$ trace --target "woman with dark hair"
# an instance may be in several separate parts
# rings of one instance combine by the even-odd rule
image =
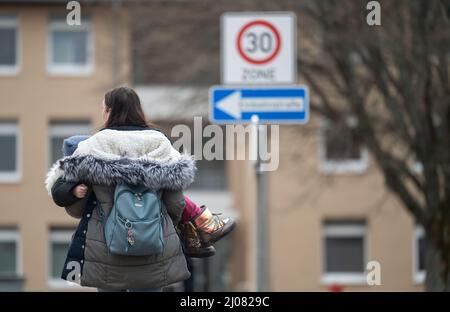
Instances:
[[[187,279],[190,275],[174,225],[179,223],[186,251],[199,255],[213,254],[214,249],[210,244],[230,232],[234,226],[234,221],[228,218],[223,220],[213,214],[205,207],[200,208],[183,195],[182,191],[193,181],[195,166],[193,158],[185,154],[181,154],[172,147],[169,140],[159,131],[148,126],[138,96],[130,87],[118,87],[106,93],[103,103],[104,128],[89,138],[76,139],[72,138],[72,155],[59,160],[49,171],[46,181],[47,189],[57,204],[65,207],[70,216],[82,218],[70,246],[62,276],[63,278],[78,281],[84,286],[96,287],[100,290],[115,291],[135,290],[156,291],[167,285]],[[140,185],[152,190],[158,191],[166,209],[162,209],[164,246],[163,253],[143,256],[130,256],[111,253],[106,244],[104,229],[104,221],[109,215],[114,205],[115,186],[123,183],[134,185]]]

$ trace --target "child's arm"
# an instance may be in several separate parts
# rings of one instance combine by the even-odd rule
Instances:
[[[73,192],[75,188],[81,183],[77,182],[68,182],[61,178],[59,178],[55,183],[52,188],[52,196],[54,203],[60,207],[66,207],[72,205],[81,199],[80,197],[76,197]]]
[[[181,217],[185,208],[185,201],[184,196],[182,191],[174,191],[164,190],[162,196],[162,200],[167,210],[167,211],[175,226],[178,224],[181,219]]]
[[[80,198],[78,198],[73,194],[73,190],[80,182],[68,182],[61,178],[59,178],[53,186],[51,190],[52,198],[56,205],[63,207],[69,206],[80,200]]]
[[[86,201],[88,196],[84,196],[84,198],[79,198],[75,196],[73,191],[79,184],[79,182],[68,182],[60,178],[55,182],[52,188],[52,197],[55,204],[61,207],[65,207],[67,213],[71,216],[75,218],[81,218],[85,207]]]

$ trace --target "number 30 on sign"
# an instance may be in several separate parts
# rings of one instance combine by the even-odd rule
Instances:
[[[221,61],[222,83],[227,84],[297,84],[296,53],[296,20],[294,14],[287,12],[278,12],[276,13],[226,13],[222,15],[221,22]]]

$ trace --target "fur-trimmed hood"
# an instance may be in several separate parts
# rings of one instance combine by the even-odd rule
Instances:
[[[193,181],[195,173],[195,162],[192,156],[185,154],[181,154],[173,148],[169,140],[161,132],[154,130],[123,131],[110,129],[105,129],[79,143],[77,148],[72,156],[62,158],[55,163],[48,172],[45,183],[47,190],[51,195],[51,189],[58,178],[62,177],[68,181],[82,181],[86,183],[105,185],[113,185],[120,182],[138,185],[144,185],[154,190],[162,189],[181,190],[190,185]]]

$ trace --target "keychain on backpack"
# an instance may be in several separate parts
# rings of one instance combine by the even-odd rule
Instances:
[[[128,232],[127,236],[127,240],[130,246],[133,246],[135,242],[135,238],[134,238],[132,229],[129,229]]]
[[[132,225],[130,221],[128,219],[126,223],[125,222],[125,226],[128,230],[127,231],[127,241],[130,246],[133,246],[135,242],[135,239],[133,234]]]

